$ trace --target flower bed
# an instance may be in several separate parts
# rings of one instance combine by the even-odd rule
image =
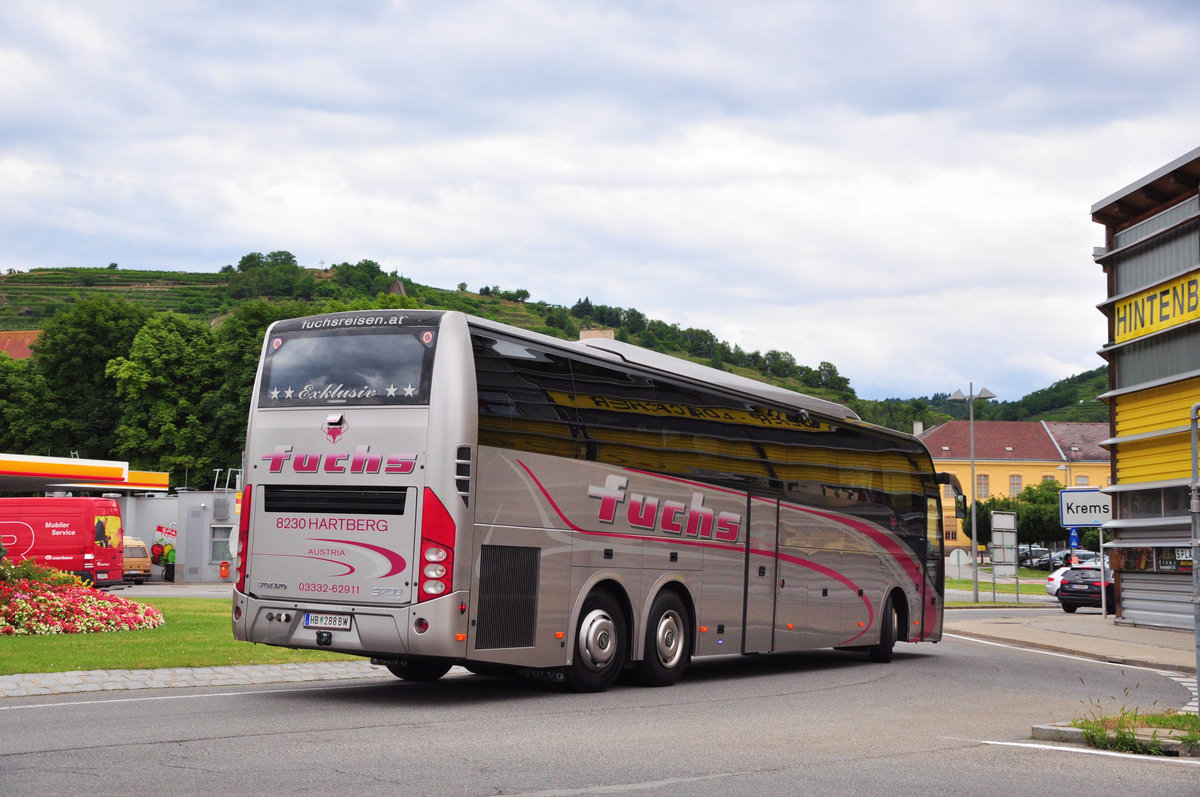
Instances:
[[[0,581],[0,636],[81,633],[154,628],[163,625],[163,616],[157,609],[86,586],[72,585],[55,585],[29,579],[21,579],[13,581]]]

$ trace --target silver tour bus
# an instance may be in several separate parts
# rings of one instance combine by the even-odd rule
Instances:
[[[912,436],[864,423],[845,407],[608,339],[569,342],[456,312],[373,309],[278,321],[266,332],[248,425],[232,619],[236,639],[294,648],[322,649],[369,657],[405,680],[436,680],[457,664],[475,672],[534,675],[583,691],[603,691],[624,671],[638,684],[674,684],[693,656],[834,648],[860,650],[875,661],[890,661],[896,642],[936,642],[941,638],[944,582],[939,480],[925,446]]]

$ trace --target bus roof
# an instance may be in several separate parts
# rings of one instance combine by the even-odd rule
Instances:
[[[677,376],[791,408],[805,410],[833,420],[862,422],[858,415],[845,406],[832,402],[712,368],[630,344],[605,338],[593,338],[578,342],[568,341],[482,318],[468,316],[468,323],[472,326],[532,340],[546,346],[628,363],[660,374]]]

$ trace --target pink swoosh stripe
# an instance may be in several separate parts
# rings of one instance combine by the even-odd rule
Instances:
[[[525,463],[518,459],[517,463],[529,475],[559,518],[572,530],[589,535],[617,538],[652,540],[662,541],[660,537],[644,537],[608,532],[592,531],[579,527],[568,518],[539,479]],[[778,558],[818,572],[836,580],[857,593],[858,589],[857,585],[845,576],[829,568],[807,560],[785,554],[778,554]],[[743,551],[743,547],[710,543],[706,543],[672,538],[671,542],[680,542],[704,547],[737,552]],[[868,621],[863,631],[839,644],[846,644],[862,636],[873,622],[874,612],[869,599],[863,594],[860,599],[865,605],[868,615]],[[750,551],[759,555],[770,556],[774,554],[764,551]]]
[[[309,540],[355,546],[376,552],[384,557],[392,567],[388,572],[376,578],[386,578],[403,571],[407,565],[405,559],[395,551],[376,545],[347,540],[322,538],[309,538]]]

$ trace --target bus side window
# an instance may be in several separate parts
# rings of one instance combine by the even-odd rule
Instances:
[[[539,350],[525,344],[476,334],[472,338],[477,387],[479,442],[484,445],[570,457],[577,456],[573,429],[576,425],[576,411],[571,402],[574,391],[570,362],[559,355]]]
[[[640,375],[584,361],[577,361],[573,364],[576,387],[576,405],[579,410],[580,430],[584,446],[583,457],[594,461],[655,471],[661,470],[661,451],[660,410],[650,380]]]

